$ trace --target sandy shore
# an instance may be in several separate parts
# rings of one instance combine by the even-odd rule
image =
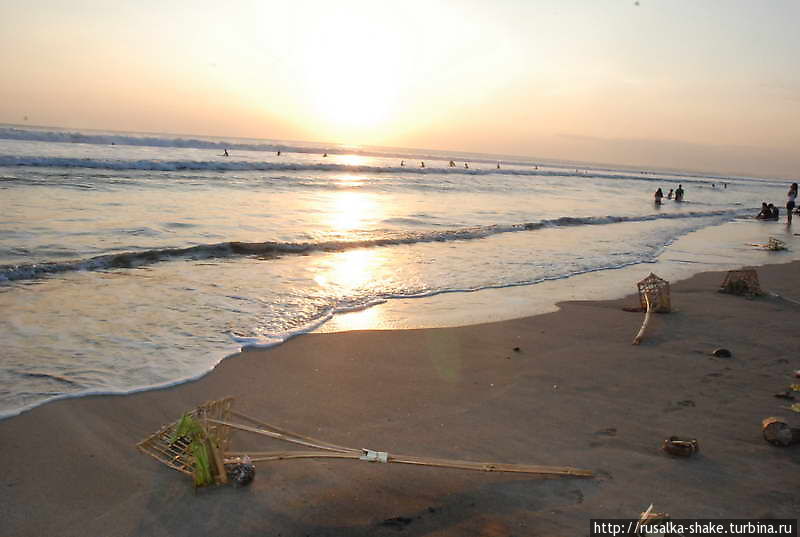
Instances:
[[[716,292],[724,274],[707,272],[672,286],[673,314],[656,316],[642,346],[631,346],[643,315],[621,311],[635,300],[562,303],[560,311],[530,318],[459,328],[304,335],[271,350],[246,352],[227,360],[205,378],[179,387],[127,396],[92,397],[55,402],[0,423],[0,536],[163,536],[188,535],[351,536],[396,535],[431,536],[588,535],[589,518],[633,518],[651,503],[676,518],[715,517],[796,517],[800,509],[800,445],[780,450],[763,442],[759,421],[769,415],[785,416],[800,427],[800,416],[781,408],[789,402],[772,397],[793,382],[792,371],[800,368],[796,347],[800,305],[769,296],[751,300]],[[581,467],[595,470],[597,479],[539,480],[524,476],[348,462],[290,461],[259,464],[255,481],[249,488],[218,487],[194,492],[190,479],[137,452],[133,444],[199,402],[233,394],[240,410],[289,429],[345,445],[427,456]],[[762,287],[800,301],[800,263],[760,267]],[[669,435],[697,437],[701,451],[697,457],[676,460],[659,449]],[[731,349],[733,358],[714,358],[709,353],[719,346]],[[239,435],[239,446],[254,444],[246,435]]]

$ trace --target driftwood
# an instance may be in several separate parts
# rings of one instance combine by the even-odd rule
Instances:
[[[233,398],[227,398],[208,402],[187,413],[204,427],[215,458],[219,463],[214,474],[215,482],[220,484],[228,481],[219,468],[230,467],[240,462],[247,456],[251,462],[262,462],[297,459],[344,459],[383,463],[394,463],[489,472],[509,472],[530,474],[545,478],[562,477],[591,478],[595,475],[589,470],[566,467],[467,461],[404,455],[342,446],[288,431],[231,409]],[[136,448],[169,467],[188,475],[195,476],[195,461],[186,441],[174,438],[178,422],[167,425],[138,444]],[[303,447],[303,450],[253,452],[237,451],[230,449],[230,434],[235,430],[254,434]]]

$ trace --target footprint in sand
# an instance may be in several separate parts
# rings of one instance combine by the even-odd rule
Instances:
[[[682,400],[675,403],[676,406],[670,406],[665,409],[664,412],[671,412],[680,410],[683,408],[695,407],[696,403],[692,400]]]

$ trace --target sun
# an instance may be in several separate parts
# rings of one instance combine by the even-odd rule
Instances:
[[[323,130],[340,134],[344,138],[352,138],[355,134],[373,133],[385,126],[395,115],[399,95],[398,82],[398,64],[394,59],[402,54],[400,45],[389,39],[381,38],[379,29],[364,15],[331,13],[324,25],[315,29],[298,64],[304,82],[302,88],[307,106],[308,120]]]

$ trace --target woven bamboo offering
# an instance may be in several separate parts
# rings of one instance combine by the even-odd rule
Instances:
[[[671,310],[671,303],[669,282],[659,277],[651,272],[647,277],[637,283],[641,307],[646,313],[642,326],[633,341],[634,346],[640,344],[648,325],[653,312],[662,313],[669,313]]]
[[[774,237],[770,237],[768,243],[767,247],[769,250],[776,251],[787,250],[785,242],[781,240]]]
[[[753,298],[764,294],[760,286],[757,272],[753,269],[743,269],[741,270],[732,270],[727,273],[723,281],[719,290],[720,292]]]
[[[383,463],[395,463],[490,472],[507,472],[531,474],[544,478],[570,477],[579,478],[590,478],[595,476],[590,470],[565,467],[480,462],[412,456],[341,446],[288,431],[232,410],[233,398],[227,398],[207,402],[188,412],[181,419],[162,428],[136,445],[139,450],[171,468],[193,477],[196,486],[228,483],[226,469],[238,464],[247,456],[251,462],[261,462],[296,459],[339,459]],[[301,447],[299,449],[256,452],[247,452],[232,450],[230,438],[233,431],[245,432]],[[198,475],[204,472],[203,450],[197,447],[203,443],[209,451],[208,462],[212,479],[198,479]],[[180,433],[187,420],[198,426],[190,439]]]

